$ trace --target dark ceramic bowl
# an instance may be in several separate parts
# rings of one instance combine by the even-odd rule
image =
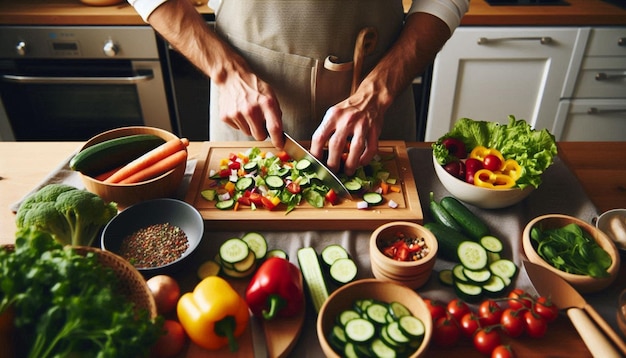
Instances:
[[[204,231],[204,223],[201,214],[192,206],[185,202],[176,199],[162,198],[142,202],[134,205],[122,211],[105,226],[101,236],[101,249],[110,251],[127,259],[140,272],[145,276],[150,276],[175,271],[178,265],[192,254],[199,245],[202,239]],[[188,246],[183,253],[174,254],[177,258],[171,262],[160,256],[178,250],[182,250],[180,245],[174,246],[174,250],[160,250],[152,249],[146,254],[157,262],[169,261],[163,264],[151,264],[139,265],[136,260],[132,260],[129,256],[121,252],[123,241],[138,231],[157,224],[169,224],[179,228],[186,234]],[[147,242],[145,246],[149,246],[151,242]]]

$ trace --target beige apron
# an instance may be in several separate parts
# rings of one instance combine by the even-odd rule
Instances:
[[[375,50],[364,59],[363,72],[369,71],[396,39],[402,27],[404,14],[401,0],[223,0],[216,18],[216,30],[245,57],[255,72],[272,86],[278,97],[282,112],[284,130],[295,138],[301,140],[309,140],[329,107],[349,97],[352,76],[351,63],[357,34],[363,27],[372,26],[378,30],[378,40]],[[396,100],[386,114],[385,124],[380,139],[416,140],[416,121],[412,90],[410,86]],[[219,120],[210,120],[210,140],[249,140],[253,139]],[[210,114],[212,119],[219,118],[217,106],[219,93],[217,87],[211,84]]]

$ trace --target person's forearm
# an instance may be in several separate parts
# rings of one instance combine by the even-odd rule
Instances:
[[[408,16],[399,38],[387,53],[363,81],[362,86],[371,89],[378,94],[378,101],[382,108],[387,108],[400,93],[409,86],[413,79],[422,73],[433,61],[438,52],[451,35],[448,25],[438,18],[430,14],[417,12]]]
[[[248,68],[241,57],[210,28],[202,17],[188,0],[168,0],[153,11],[147,19],[151,26],[178,51],[187,58],[197,67],[218,84],[223,83],[229,72],[238,66]]]

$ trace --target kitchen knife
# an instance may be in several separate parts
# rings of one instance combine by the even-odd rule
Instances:
[[[540,296],[550,297],[553,303],[560,309],[566,309],[570,319],[588,348],[595,357],[617,357],[626,356],[626,345],[620,337],[598,313],[593,307],[589,305],[581,295],[566,281],[556,274],[544,267],[524,260],[523,264],[528,275],[534,287]],[[621,355],[606,338],[606,336],[597,328],[596,323],[621,351]],[[590,316],[596,324],[589,318]]]
[[[326,166],[286,133],[284,133],[285,140],[284,149],[287,154],[293,159],[298,160],[306,159],[310,161],[319,179],[326,185],[331,188],[341,197],[349,199],[352,199],[351,195],[341,181],[337,178],[333,172],[329,170]]]
[[[252,340],[253,346],[254,358],[268,358],[268,350],[265,335],[262,324],[259,319],[250,312],[250,318],[249,323],[251,331]]]

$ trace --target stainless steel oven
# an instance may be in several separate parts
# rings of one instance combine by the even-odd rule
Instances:
[[[167,74],[163,73],[159,54],[163,45],[149,26],[67,26],[0,26],[0,140],[85,140],[102,131],[117,127],[131,125],[146,125],[162,128],[178,134],[179,127],[173,101],[168,93]]]

